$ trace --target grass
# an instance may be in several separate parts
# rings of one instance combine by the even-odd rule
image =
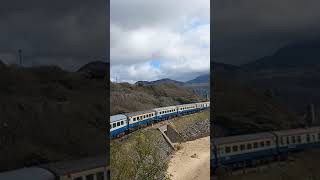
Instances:
[[[121,141],[116,140],[111,143],[111,171],[112,179],[119,180],[126,180],[137,179],[141,180],[158,179],[169,179],[166,175],[167,163],[160,155],[160,148],[157,144],[161,138],[164,142],[164,140],[160,132],[156,130],[147,130],[145,131],[141,130],[134,133],[130,135],[128,139]]]
[[[210,119],[210,110],[207,110],[205,111],[191,115],[187,116],[178,117],[171,121],[173,126],[179,133],[183,131],[194,124],[199,121],[204,121],[202,120]]]
[[[251,173],[242,175],[236,175],[225,178],[225,180],[258,180],[256,179],[263,180],[271,180],[269,179],[276,180],[320,180],[320,172],[318,166],[320,162],[320,155],[319,157],[320,151],[318,150],[311,150],[295,155],[295,160],[287,163],[281,166],[275,166],[262,172]]]

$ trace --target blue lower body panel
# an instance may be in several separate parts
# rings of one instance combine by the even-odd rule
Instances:
[[[128,130],[127,126],[124,127],[114,130],[113,129],[110,133],[110,137],[113,138],[117,136],[122,133],[126,132]]]
[[[158,115],[157,118],[158,121],[164,120],[168,119],[173,116],[177,116],[179,114],[176,112],[172,113],[171,113],[163,115]]]
[[[179,115],[183,115],[193,113],[199,112],[199,109],[193,109],[191,110],[187,110],[181,111],[180,110]]]
[[[226,157],[220,157],[219,159],[219,163],[223,165],[231,164],[234,163],[249,160],[258,159],[262,158],[271,157],[277,154],[276,152],[276,148],[271,149],[263,150],[258,151],[245,153],[243,154],[233,155]]]

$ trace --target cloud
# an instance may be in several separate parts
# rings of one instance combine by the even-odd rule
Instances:
[[[113,0],[111,3],[111,9],[110,50],[111,78],[115,79],[113,72],[122,70],[120,81],[154,80],[162,78],[170,78],[180,80],[189,80],[200,74],[208,73],[210,69],[210,21],[209,14],[210,0],[189,0],[185,1],[177,0],[152,1],[144,0],[121,0],[117,1]],[[159,66],[155,67],[150,62],[156,58],[159,62]]]
[[[215,28],[212,34],[214,41],[213,46],[214,56],[217,56],[214,60],[226,63],[239,64],[245,63],[267,55],[270,55],[279,48],[289,43],[301,40],[319,38],[320,27],[319,23],[320,15],[318,9],[320,2],[315,0],[270,0],[266,1],[260,0],[244,0],[240,1],[228,0],[216,0],[212,10],[212,26]]]
[[[72,0],[68,1],[58,0],[54,1],[32,0],[28,1],[6,0],[1,2],[0,13],[0,54],[7,54],[3,59],[6,63],[18,63],[16,58],[17,50],[22,48],[26,65],[51,64],[59,65],[68,70],[75,70],[85,63],[93,60],[93,57],[106,57],[107,45],[107,7],[107,2],[101,1]]]

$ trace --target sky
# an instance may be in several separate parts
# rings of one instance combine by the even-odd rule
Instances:
[[[97,60],[102,60],[107,61],[107,43],[109,40],[107,36],[107,30],[109,27],[107,12],[107,1],[69,0],[30,0],[26,1],[16,0],[2,0],[0,8],[0,59],[8,64],[18,64],[17,53],[18,49],[22,49],[24,59],[23,66],[40,65],[57,65],[66,70],[74,71],[86,63]]]
[[[237,0],[215,0],[211,9],[212,13],[211,24],[213,28],[212,39],[213,61],[237,65],[247,63],[268,55],[272,55],[275,51],[283,46],[299,41],[314,39],[319,39],[320,31],[320,1],[316,0]]]
[[[159,1],[141,0],[110,0],[110,61],[111,71],[110,76],[112,81],[133,83],[140,80],[149,81],[156,80],[164,78],[168,78],[181,81],[185,81],[193,79],[199,75],[208,74],[210,70],[210,0],[163,0]]]

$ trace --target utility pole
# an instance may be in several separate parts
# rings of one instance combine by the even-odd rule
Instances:
[[[19,58],[19,63],[21,67],[22,65],[22,50],[20,49],[18,50]]]

